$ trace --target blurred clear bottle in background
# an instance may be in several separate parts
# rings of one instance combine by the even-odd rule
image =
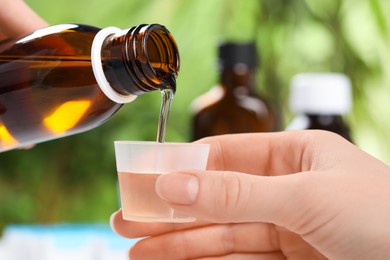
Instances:
[[[10,39],[0,42],[0,152],[15,148],[85,131],[101,124],[109,118],[125,103],[131,102],[139,95],[156,90],[171,89],[175,92],[177,75],[179,68],[179,53],[174,39],[165,27],[157,24],[136,26],[126,30],[110,27],[103,29],[91,26],[75,24],[62,24],[42,29],[20,39]]]
[[[204,137],[223,134],[253,132],[266,132],[279,130],[278,125],[279,122],[277,112],[268,100],[258,94],[256,88],[256,74],[258,67],[258,55],[256,50],[256,46],[253,42],[247,43],[226,42],[220,45],[218,50],[219,66],[219,83],[206,93],[194,100],[191,106],[193,115],[192,128],[192,140],[196,140]]]
[[[346,75],[338,73],[304,73],[296,75],[292,78],[290,88],[290,110],[295,113],[295,117],[288,126],[286,130],[318,129],[330,131],[338,134],[350,141],[352,141],[349,125],[343,117],[349,113],[352,105],[351,88],[351,84],[350,80]]]

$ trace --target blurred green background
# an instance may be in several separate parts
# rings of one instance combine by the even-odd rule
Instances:
[[[261,65],[258,76],[258,91],[270,98],[281,108],[285,126],[293,116],[288,110],[289,81],[294,74],[309,71],[335,71],[347,74],[353,82],[354,106],[348,120],[352,128],[355,143],[363,149],[390,164],[390,120],[388,115],[390,110],[390,19],[383,10],[390,10],[390,2],[386,0],[329,0],[325,1],[309,0],[201,0],[191,1],[169,0],[54,0],[25,0],[29,5],[51,24],[74,22],[94,25],[102,27],[111,26],[126,28],[143,23],[161,23],[171,31],[177,42],[181,56],[181,70],[178,80],[178,89],[173,104],[166,137],[166,141],[188,141],[190,136],[191,117],[190,104],[192,100],[209,89],[217,81],[216,60],[216,46],[220,40],[255,40],[261,54]],[[118,139],[145,140],[155,140],[159,108],[161,100],[160,93],[155,92],[139,97],[136,101],[123,107],[114,117],[102,126],[85,133],[41,144],[29,151],[17,150],[0,154],[0,229],[10,223],[97,222],[107,222],[111,213],[119,208],[113,148],[113,141]]]

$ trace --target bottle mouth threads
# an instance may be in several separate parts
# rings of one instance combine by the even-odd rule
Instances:
[[[91,62],[92,70],[98,85],[102,91],[108,98],[114,102],[121,104],[130,102],[134,100],[138,96],[127,92],[125,93],[116,90],[109,80],[107,76],[107,72],[104,68],[105,61],[102,57],[103,47],[105,44],[107,37],[116,33],[120,31],[120,29],[115,27],[108,27],[101,30],[96,34],[91,47]]]
[[[171,34],[164,26],[157,24],[141,25],[133,27],[128,30],[121,30],[115,27],[104,28],[97,33],[94,39],[91,50],[91,61],[94,74],[98,84],[106,96],[116,103],[127,103],[133,101],[137,96],[151,91],[169,89],[176,92],[176,80],[180,66],[180,61],[178,49],[175,41]]]
[[[143,92],[148,92],[156,90],[172,89],[174,93],[176,90],[176,80],[180,67],[180,61],[178,48],[174,39],[169,31],[163,25],[155,24],[147,25],[143,24],[132,28],[127,32],[124,53],[126,60],[129,64],[126,67],[130,70],[129,73],[133,77],[133,81],[136,82],[139,88]]]

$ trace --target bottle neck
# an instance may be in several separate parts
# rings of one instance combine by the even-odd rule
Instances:
[[[350,141],[351,141],[350,131],[349,127],[344,120],[342,115],[338,114],[305,114],[308,119],[309,119],[308,124],[308,129],[319,129],[331,131],[337,133],[345,138]]]
[[[233,92],[239,89],[246,92],[251,93],[255,93],[256,77],[256,67],[251,67],[243,63],[237,63],[236,65],[223,67],[221,70],[220,78],[220,82],[226,92]]]
[[[321,114],[309,113],[305,113],[305,114],[309,119],[317,124],[323,125],[342,124],[343,126],[344,122],[342,115],[338,114]]]
[[[150,25],[141,25],[133,27],[128,30],[119,30],[115,33],[109,34],[102,43],[101,48],[101,65],[105,77],[112,90],[122,96],[140,95],[152,91],[157,90],[172,89],[175,93],[176,87],[176,78],[178,74],[180,63],[178,49],[174,39],[168,30],[163,26],[156,24]]]

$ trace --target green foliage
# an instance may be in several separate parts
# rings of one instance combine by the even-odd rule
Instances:
[[[280,107],[285,123],[291,119],[287,104],[290,79],[294,74],[309,71],[336,71],[345,73],[352,79],[354,90],[354,108],[349,118],[357,145],[385,161],[390,163],[390,145],[387,141],[390,130],[390,120],[386,119],[390,99],[389,90],[390,77],[389,19],[382,10],[389,10],[390,5],[387,0],[358,1],[354,0],[331,0],[325,1],[305,0],[247,0],[243,1],[203,0],[191,1],[169,0],[150,1],[138,0],[82,0],[25,0],[29,5],[51,24],[71,22],[90,24],[103,27],[114,26],[125,28],[143,23],[161,23],[171,31],[177,41],[181,56],[181,69],[179,77],[177,94],[174,100],[167,131],[166,141],[188,141],[190,133],[191,117],[190,104],[193,99],[208,90],[217,81],[216,62],[216,47],[218,42],[227,39],[240,41],[255,40],[261,53],[261,66],[258,79],[259,91],[270,98]],[[28,151],[17,150],[0,154],[0,227],[10,223],[33,223],[107,221],[110,214],[119,207],[113,149],[113,140],[154,140],[156,136],[157,121],[161,98],[159,92],[141,96],[134,102],[125,106],[103,126],[85,133],[41,144]]]

